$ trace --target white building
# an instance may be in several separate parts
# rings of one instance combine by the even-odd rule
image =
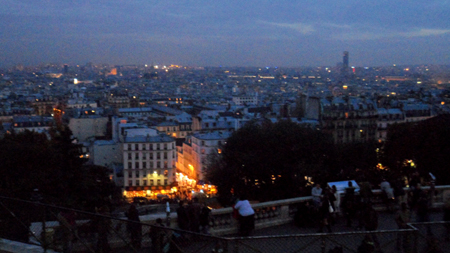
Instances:
[[[123,146],[119,143],[115,142],[111,140],[98,140],[94,142],[89,146],[89,158],[91,162],[95,165],[108,167],[112,164],[123,163],[123,152],[122,150]]]
[[[74,108],[97,108],[97,103],[94,101],[90,101],[86,99],[80,98],[74,98],[68,100],[66,106],[67,109]]]
[[[140,196],[152,196],[156,192],[170,191],[172,189],[171,185],[175,182],[175,172],[176,154],[175,139],[165,134],[158,134],[156,129],[147,129],[139,128],[137,129],[126,129],[123,145],[124,185],[126,191],[125,194],[127,197]]]
[[[233,95],[232,100],[236,105],[257,105],[258,103],[258,93],[250,95],[245,94],[237,95]]]
[[[106,135],[107,129],[108,117],[103,117],[96,115],[88,115],[90,116],[85,116],[78,118],[71,118],[69,121],[69,127],[73,134],[73,136],[77,138],[80,142],[84,142],[90,137],[102,137]]]

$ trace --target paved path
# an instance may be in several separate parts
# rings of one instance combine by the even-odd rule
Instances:
[[[265,236],[282,235],[305,234],[317,233],[319,228],[318,225],[314,226],[304,227],[299,228],[292,223],[282,225],[268,228],[256,230],[254,231],[253,236]],[[378,230],[397,230],[397,225],[395,222],[395,213],[379,212],[379,225]],[[346,221],[342,216],[336,220],[336,224],[332,228],[332,232],[352,232],[359,231],[357,228],[358,223],[356,219],[353,222],[353,227],[350,228],[346,226]],[[430,215],[430,221],[442,221],[443,216],[442,212],[432,212]],[[416,221],[414,214],[413,213],[412,222]],[[326,231],[326,228],[323,229]]]

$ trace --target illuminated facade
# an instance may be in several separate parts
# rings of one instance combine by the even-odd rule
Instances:
[[[175,140],[169,136],[165,135],[157,134],[156,130],[151,129],[140,130],[136,131],[128,130],[123,143],[124,188],[126,197],[141,196],[152,197],[159,193],[166,194],[176,191],[173,187],[176,177],[175,171],[176,155]]]
[[[231,136],[231,132],[227,131],[211,131],[213,132],[200,133],[196,133],[186,139],[185,143],[183,143],[182,155],[183,159],[179,159],[179,163],[177,165],[177,170],[192,179],[199,181],[203,181],[204,177],[203,172],[206,165],[208,155],[214,152],[219,153],[221,152],[222,145],[225,144],[227,139]]]
[[[192,116],[184,112],[183,113],[172,117],[170,117],[171,121],[166,121],[159,124],[156,127],[159,132],[164,133],[174,138],[180,139],[181,138],[187,138],[185,137],[192,133]]]

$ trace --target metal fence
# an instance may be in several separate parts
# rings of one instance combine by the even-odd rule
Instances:
[[[422,223],[411,223],[408,225],[416,231],[415,238],[417,252],[450,252],[450,222],[426,222]]]
[[[414,229],[404,229],[406,230],[384,231],[362,232],[332,233],[326,234],[307,234],[283,236],[260,237],[238,238],[233,238],[231,241],[233,245],[232,252],[298,252],[315,252],[313,253],[322,252],[326,253],[331,252],[396,252],[398,240],[404,239],[407,240],[403,246],[404,252],[411,252],[414,248],[413,235]]]
[[[327,253],[350,252],[447,252],[450,247],[450,223],[446,222],[411,223],[408,229],[379,231],[366,231],[320,234],[305,234],[273,236],[237,237],[217,237],[202,233],[196,233],[170,228],[166,223],[170,220],[161,220],[162,224],[149,224],[130,221],[123,217],[115,216],[106,208],[100,208],[97,213],[89,213],[77,210],[33,202],[0,197],[0,237],[12,240],[41,246],[43,252],[47,250],[52,250],[60,252],[196,252],[319,252]],[[75,225],[69,221],[74,219]]]
[[[44,251],[51,250],[59,252],[204,252],[223,251],[227,246],[227,239],[208,235],[175,229],[168,226],[169,219],[161,220],[161,223],[155,223],[151,224],[131,221],[121,217],[115,216],[105,207],[99,208],[97,213],[90,213],[68,208],[64,208],[35,202],[0,197],[0,237],[29,244],[39,245]]]

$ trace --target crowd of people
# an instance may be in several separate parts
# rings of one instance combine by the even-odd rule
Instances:
[[[192,201],[182,200],[179,202],[179,206],[177,210],[177,220],[179,229],[193,232],[200,233],[209,234],[210,211],[211,212],[210,208],[203,203],[200,203],[198,198],[193,198]]]
[[[375,200],[372,186],[368,181],[363,178],[358,184],[356,189],[352,181],[348,181],[348,184],[341,193],[337,192],[335,185],[329,186],[322,188],[320,184],[316,184],[311,190],[312,199],[311,204],[307,203],[303,203],[299,206],[298,211],[294,219],[295,223],[299,226],[305,226],[307,225],[319,227],[318,232],[323,233],[326,226],[328,232],[332,232],[332,226],[335,224],[338,217],[342,217],[347,227],[352,227],[357,230],[374,231],[378,229],[378,212],[374,209],[373,204]],[[434,198],[436,194],[434,183],[432,181],[425,191],[420,182],[413,177],[410,181],[409,190],[405,192],[405,186],[400,179],[390,180],[384,179],[380,182],[379,187],[381,191],[381,198],[385,205],[385,209],[389,212],[394,213],[395,221],[399,229],[408,229],[407,224],[411,222],[426,222],[430,221],[430,209],[433,205]],[[410,247],[412,238],[406,233],[398,236],[396,244],[398,250],[406,250]],[[361,252],[365,252],[369,244],[375,249],[380,247],[376,234],[372,234],[365,239],[361,245]],[[445,201],[443,221],[450,221],[450,197]],[[450,241],[450,226],[447,226],[448,238]]]

